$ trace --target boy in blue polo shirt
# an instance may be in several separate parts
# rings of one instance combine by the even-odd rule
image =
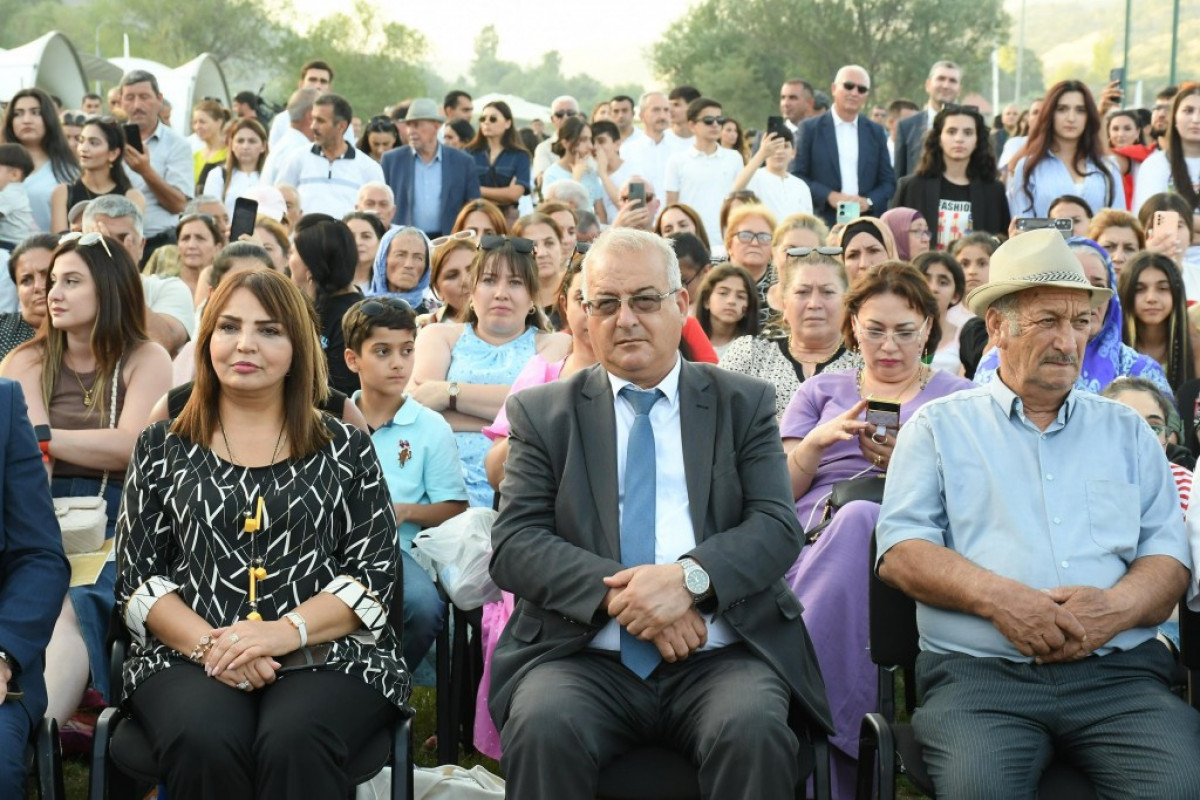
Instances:
[[[434,527],[467,509],[467,498],[453,431],[441,415],[424,407],[404,393],[411,374],[416,330],[415,314],[408,304],[396,298],[379,297],[360,301],[347,311],[342,319],[346,365],[360,377],[361,389],[352,398],[366,419],[386,479],[397,520],[404,570],[403,600],[404,604],[403,654],[409,670],[416,670],[444,624],[444,607],[429,576],[408,553],[420,528]]]

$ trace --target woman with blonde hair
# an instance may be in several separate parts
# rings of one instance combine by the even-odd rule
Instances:
[[[192,111],[191,123],[193,132],[202,143],[202,147],[194,152],[193,159],[195,184],[198,190],[205,185],[208,172],[226,161],[228,151],[224,128],[230,118],[230,113],[216,100],[206,98],[195,104]]]

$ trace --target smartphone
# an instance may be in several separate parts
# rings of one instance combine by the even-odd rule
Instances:
[[[1119,68],[1114,68],[1110,70],[1109,79],[1109,84],[1116,82],[1119,87],[1123,89],[1125,70],[1122,66]]]
[[[788,140],[792,139],[792,133],[787,127],[782,116],[769,116],[767,121],[766,132],[775,134],[781,138]]]
[[[1152,229],[1156,237],[1164,236],[1164,232],[1172,234],[1177,231],[1181,220],[1179,212],[1167,210],[1154,211]]]
[[[837,211],[836,222],[840,224],[848,223],[858,219],[861,215],[860,204],[857,202],[842,202],[837,205]]]
[[[875,428],[870,434],[880,436],[897,434],[900,426],[900,405],[898,401],[872,397],[867,397],[866,421]]]
[[[1016,222],[1016,229],[1021,232],[1027,232],[1036,230],[1049,229],[1057,230],[1065,237],[1069,238],[1073,231],[1073,221],[1065,218],[1054,219],[1046,218],[1019,218]]]
[[[122,126],[127,143],[140,153],[145,153],[144,146],[141,136],[139,127],[135,124],[125,124]]]
[[[255,229],[259,203],[255,200],[243,197],[238,197],[235,202],[229,237],[229,242],[237,242],[242,235],[253,235]]]
[[[628,195],[628,199],[637,201],[638,205],[636,207],[641,208],[645,207],[645,198],[646,200],[645,185],[643,182],[631,182],[629,186]]]

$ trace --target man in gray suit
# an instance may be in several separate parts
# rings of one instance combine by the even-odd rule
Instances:
[[[934,63],[925,84],[928,100],[926,107],[920,112],[900,122],[897,126],[894,151],[894,171],[897,180],[914,172],[919,164],[925,137],[934,117],[944,104],[957,102],[961,87],[962,69],[953,62],[944,60]]]
[[[650,741],[675,748],[698,765],[704,797],[791,797],[799,778],[797,756],[809,726],[829,731],[830,719],[824,688],[795,596],[781,579],[802,546],[774,413],[774,388],[762,381],[681,360],[677,345],[690,302],[672,249],[651,233],[614,227],[595,240],[584,264],[584,291],[588,333],[600,364],[556,383],[523,391],[507,401],[511,435],[499,517],[493,529],[492,576],[518,599],[493,659],[490,709],[502,732],[503,762],[511,796],[522,798],[595,798],[599,769],[624,752]]]

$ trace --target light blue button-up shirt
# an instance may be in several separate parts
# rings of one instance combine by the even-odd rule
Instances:
[[[440,143],[433,159],[428,164],[413,150],[414,166],[413,205],[412,221],[414,226],[427,233],[446,234],[450,232],[440,230],[441,223],[442,167],[442,147]]]
[[[1066,194],[1078,196],[1085,200],[1094,212],[1109,207],[1125,210],[1125,199],[1123,179],[1115,163],[1106,158],[1103,164],[1099,166],[1089,160],[1086,165],[1087,173],[1081,186],[1076,184],[1065,163],[1052,153],[1048,153],[1036,166],[1031,176],[1029,188],[1033,199],[1026,194],[1024,186],[1024,175],[1027,158],[1022,158],[1014,164],[1008,184],[1007,194],[1012,218],[1027,217],[1044,218],[1048,216],[1050,204],[1059,197]],[[1111,181],[1106,182],[1100,169],[1107,171]],[[1108,192],[1111,185],[1111,200]]]
[[[983,568],[1038,589],[1074,585],[1110,588],[1125,575],[1134,559],[1165,554],[1192,568],[1176,485],[1161,447],[1148,425],[1132,409],[1096,395],[1072,390],[1051,425],[1044,432],[1026,417],[1021,400],[999,378],[984,386],[931,401],[918,410],[901,430],[894,453],[877,530],[879,560],[899,542],[918,538],[953,550]],[[917,603],[917,618],[923,650],[1029,661],[985,618]],[[1152,627],[1122,631],[1096,653],[1131,649],[1156,635]]]

